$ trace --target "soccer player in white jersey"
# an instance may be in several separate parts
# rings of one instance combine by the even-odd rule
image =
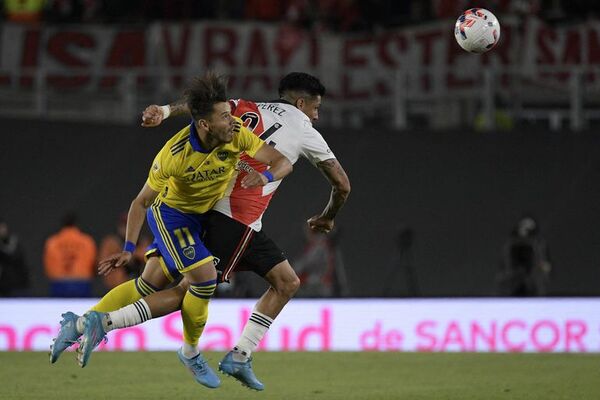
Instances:
[[[280,182],[272,182],[261,188],[245,189],[239,184],[249,170],[266,171],[266,166],[242,155],[240,171],[236,179],[231,181],[225,197],[218,202],[208,214],[205,243],[212,253],[222,261],[216,267],[221,273],[220,282],[227,281],[235,270],[252,270],[268,281],[271,286],[259,300],[243,331],[238,343],[218,365],[221,371],[236,378],[243,384],[255,390],[263,390],[264,386],[252,372],[251,356],[273,321],[296,292],[299,286],[299,279],[281,250],[261,229],[261,218]],[[230,100],[233,115],[239,117],[250,130],[284,154],[293,164],[301,155],[322,171],[332,186],[329,202],[321,214],[311,217],[307,222],[311,229],[321,232],[330,232],[334,225],[334,218],[345,202],[350,190],[348,177],[321,135],[311,124],[318,119],[318,112],[325,89],[318,79],[306,73],[290,73],[281,80],[279,89],[280,99],[272,102],[255,102],[244,100]],[[185,280],[178,286],[152,294],[112,314],[117,314],[112,320],[125,322],[113,324],[113,329],[141,323],[150,318],[156,318],[177,310],[187,287]],[[168,106],[150,106],[143,112],[143,126],[158,126],[168,115],[187,113],[185,103],[179,101]],[[109,273],[115,265],[104,268],[101,262],[100,273]],[[124,319],[116,313],[127,314]]]

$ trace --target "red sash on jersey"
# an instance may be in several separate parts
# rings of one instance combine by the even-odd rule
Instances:
[[[241,181],[247,172],[240,170],[229,198],[232,218],[246,225],[250,225],[261,217],[273,196],[274,192],[267,195],[263,195],[263,187],[257,187],[249,189],[245,189],[241,187]],[[264,128],[260,112],[255,102],[243,100],[234,101],[230,100],[233,115],[242,119],[244,126],[248,127],[254,134],[260,137],[264,132]],[[267,171],[267,166],[255,160],[244,153],[241,155],[240,160],[259,172]]]

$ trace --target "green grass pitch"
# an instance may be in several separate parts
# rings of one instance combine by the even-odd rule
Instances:
[[[445,400],[492,400],[496,399],[517,400],[600,400],[600,355],[552,354],[482,354],[460,353],[274,353],[263,352],[255,354],[254,369],[267,388],[262,392],[254,392],[242,387],[235,379],[223,377],[221,388],[211,390],[198,385],[177,359],[175,352],[106,353],[100,352],[93,354],[87,367],[82,369],[76,365],[74,353],[65,353],[55,365],[50,365],[46,352],[0,352],[0,399],[8,400],[131,399],[166,399],[171,400],[196,399],[271,399],[300,400],[315,399],[366,400],[370,399]],[[214,369],[224,353],[205,353]]]

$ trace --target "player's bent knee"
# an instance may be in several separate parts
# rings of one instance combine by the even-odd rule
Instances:
[[[189,281],[185,278],[184,278],[179,282],[180,283],[173,288],[179,292],[185,294],[185,293],[189,288]]]
[[[142,272],[141,277],[147,282],[157,288],[161,289],[166,287],[170,282],[168,278],[163,271],[161,267],[159,262],[158,257],[152,257],[148,259],[148,260]]]
[[[190,270],[183,272],[183,276],[190,282],[203,282],[217,279],[217,273],[212,260],[211,261],[205,262]]]
[[[267,279],[277,293],[282,296],[289,298],[292,298],[298,290],[300,285],[300,280],[291,266],[286,260],[272,269],[267,275]]]
[[[286,283],[285,288],[285,294],[290,298],[294,296],[298,290],[300,286],[300,279],[295,275],[294,274],[294,278]]]

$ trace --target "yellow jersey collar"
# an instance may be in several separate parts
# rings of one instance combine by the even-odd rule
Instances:
[[[190,143],[194,151],[200,152],[203,153],[209,153],[211,152],[205,149],[204,149],[200,141],[199,136],[196,129],[194,121],[192,121],[190,125]]]

